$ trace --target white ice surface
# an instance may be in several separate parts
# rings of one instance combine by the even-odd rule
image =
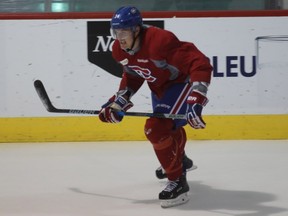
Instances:
[[[193,159],[199,168],[187,174],[190,187],[190,201],[184,205],[167,209],[162,209],[157,198],[159,193],[165,185],[165,181],[160,181],[155,178],[154,171],[159,165],[151,145],[147,142],[116,142],[54,143],[0,144],[0,216],[159,216],[231,216],[288,216],[288,140],[281,141],[188,141],[186,148],[187,155]]]

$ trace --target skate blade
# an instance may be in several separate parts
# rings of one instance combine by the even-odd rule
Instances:
[[[177,198],[173,199],[165,200],[161,200],[161,207],[164,208],[168,208],[181,205],[187,203],[189,201],[188,192],[184,193],[180,195]]]
[[[185,170],[187,171],[186,172],[194,170],[198,168],[196,165],[194,165],[190,168]]]

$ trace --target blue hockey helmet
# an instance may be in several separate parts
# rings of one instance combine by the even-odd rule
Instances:
[[[114,13],[114,14],[111,21],[111,28],[114,29],[131,28],[139,25],[140,26],[144,25],[143,24],[142,17],[140,12],[136,7],[132,6],[125,6],[120,8]]]

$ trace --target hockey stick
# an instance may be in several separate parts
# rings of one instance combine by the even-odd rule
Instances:
[[[54,106],[50,100],[48,95],[43,84],[40,80],[36,80],[35,82],[34,80],[34,86],[43,104],[48,112],[59,113],[78,114],[98,115],[101,112],[98,110],[93,110],[73,109],[61,109],[54,107]],[[177,114],[154,113],[137,112],[126,112],[125,115],[128,116],[147,117],[167,118],[180,119],[185,119],[185,115]]]

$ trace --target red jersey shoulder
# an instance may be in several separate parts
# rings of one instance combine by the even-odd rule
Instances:
[[[147,40],[152,41],[150,40],[157,42],[169,41],[173,38],[176,38],[176,36],[171,32],[167,30],[152,26],[150,26],[144,29],[145,37]],[[158,43],[157,43],[155,44],[160,44]]]
[[[168,49],[175,47],[180,46],[178,43],[180,42],[178,38],[171,32],[157,27],[149,27],[145,29],[143,39],[143,46],[147,48],[151,58],[153,59],[157,59],[162,57],[165,56],[165,51]]]

